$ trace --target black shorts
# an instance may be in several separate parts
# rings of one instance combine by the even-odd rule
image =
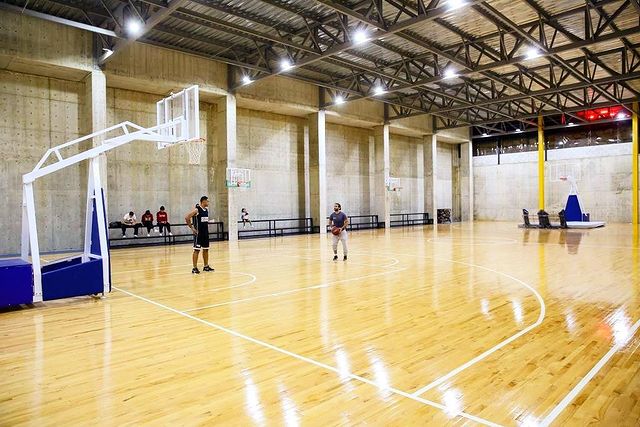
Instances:
[[[198,234],[194,236],[194,250],[202,250],[200,249],[208,250],[209,248],[209,237],[208,230],[200,230]]]

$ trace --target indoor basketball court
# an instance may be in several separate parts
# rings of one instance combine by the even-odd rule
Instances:
[[[640,3],[636,0],[445,0],[135,1],[1,0],[0,11],[1,194],[5,205],[0,214],[0,425],[340,425],[637,426],[640,422],[640,286],[638,104],[640,93]]]

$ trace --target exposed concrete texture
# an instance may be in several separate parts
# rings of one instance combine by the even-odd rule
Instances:
[[[423,212],[424,204],[424,196],[421,198],[416,196],[421,189],[424,195],[424,167],[422,167],[422,176],[418,173],[419,167],[419,163],[417,159],[418,152],[423,155],[422,151],[416,147],[421,144],[421,140],[399,135],[392,135],[390,145],[391,160],[390,163],[390,176],[396,178],[400,178],[400,185],[403,187],[401,191],[389,192],[391,213],[408,213]],[[424,165],[424,159],[421,164]]]
[[[470,127],[461,127],[460,128],[441,130],[437,132],[439,142],[456,143],[462,143],[470,141]]]
[[[631,143],[606,145],[595,147],[579,147],[548,151],[548,160],[545,164],[545,209],[553,214],[565,207],[570,185],[558,180],[553,175],[557,165],[573,165],[581,172],[577,184],[583,210],[590,213],[592,219],[613,222],[631,222]],[[537,152],[502,154],[500,160],[501,164],[497,166],[497,156],[484,156],[474,157],[475,212],[477,220],[500,220],[519,221],[521,217],[521,209],[525,208],[532,212],[537,212]]]
[[[506,154],[500,156],[502,165],[497,165],[497,156],[491,156],[495,162],[491,165],[482,164],[483,157],[474,157],[474,197],[475,203],[474,214],[477,220],[516,220],[521,217],[521,208],[527,208],[532,212],[537,212],[537,152]],[[517,156],[521,158],[521,154],[526,154],[530,160],[524,162],[513,163],[511,157]]]
[[[233,188],[237,198],[238,210],[234,219],[240,219],[240,210],[243,206],[250,212],[250,217],[254,219],[288,218],[304,216],[305,185],[304,152],[306,119],[238,108],[238,136],[237,167],[252,169],[252,188],[244,190]]]
[[[237,158],[237,115],[236,98],[230,94],[220,99],[217,104],[215,136],[217,150],[216,167],[214,174],[215,180],[214,184],[218,195],[216,201],[217,211],[213,213],[214,218],[223,221],[229,233],[229,241],[236,241],[238,237],[237,233],[238,227],[237,221],[241,208],[238,204],[239,193],[237,188],[230,188],[220,185],[220,181],[226,181],[226,169],[238,167]]]
[[[460,172],[461,216],[461,221],[473,221],[473,209],[474,211],[473,190],[474,186],[473,179],[473,162],[472,143],[465,143],[461,145]]]
[[[437,180],[436,187],[438,204],[436,205],[441,209],[454,209],[453,202],[453,174],[454,172],[453,167],[454,155],[457,159],[457,150],[456,146],[445,143],[439,143],[437,151]],[[440,140],[440,136],[438,136],[438,140]]]
[[[139,220],[144,210],[149,209],[155,215],[160,205],[164,205],[168,211],[170,222],[182,223],[185,213],[192,208],[202,195],[209,194],[215,207],[215,194],[210,192],[207,163],[209,156],[205,152],[197,165],[190,165],[185,147],[179,146],[158,150],[153,142],[138,141],[129,144],[108,153],[108,205],[109,221],[120,220],[123,215],[130,210],[134,210]],[[120,89],[107,88],[107,110],[109,126],[128,120],[145,127],[155,126],[156,121],[156,102],[161,98],[157,95]],[[201,104],[201,132],[206,138],[211,128],[206,119],[209,106]],[[215,138],[208,138],[210,144]],[[208,151],[214,148],[209,145]]]
[[[390,124],[392,134],[397,134],[409,136],[420,137],[424,135],[428,135],[433,133],[432,124],[432,115],[423,115],[400,119],[392,120]]]
[[[309,116],[309,169],[311,216],[315,225],[322,225],[326,222],[325,218],[330,209],[327,192],[327,175],[326,144],[326,124],[325,111],[322,110]]]
[[[429,213],[432,218],[436,218],[436,211],[439,207],[437,198],[438,192],[434,191],[437,187],[438,165],[437,167],[438,160],[437,149],[438,145],[437,140],[437,136],[434,134],[423,138],[424,149],[425,181],[424,189],[425,211]]]
[[[93,35],[85,31],[53,23],[27,16],[3,11],[0,16],[0,69],[78,81],[83,79],[85,75],[93,69],[94,62],[92,58]]]
[[[156,94],[164,96],[172,91],[177,91],[197,83],[200,88],[200,100],[211,103],[218,97],[226,94],[227,82],[227,69],[225,64],[170,50],[134,42],[108,62],[105,70],[108,86]]]
[[[15,254],[20,252],[22,189],[22,175],[31,171],[49,147],[64,143],[81,135],[84,119],[85,89],[83,83],[66,81],[0,70],[0,155],[2,159],[0,171],[0,198],[3,208],[0,213],[0,227],[3,231],[0,238],[0,254]],[[86,169],[78,164],[36,181],[35,189],[36,208],[40,249],[46,251],[81,248],[82,230],[79,224],[84,224],[86,200]],[[76,149],[63,151],[64,156],[75,154]]]
[[[372,205],[370,195],[371,188],[370,175],[374,172],[370,168],[370,148],[369,139],[372,134],[370,130],[333,124],[327,124],[327,174],[328,204],[341,203],[343,209],[348,215],[371,214],[376,214]]]
[[[287,115],[292,115],[303,117],[318,110],[318,89],[316,86],[282,76],[264,79],[242,87],[237,90],[238,107],[247,108]]]
[[[458,150],[461,144],[450,145],[451,151],[451,195],[452,199],[451,210],[451,220],[454,222],[458,222],[462,220],[461,180],[460,161],[461,159],[458,154]]]
[[[565,207],[569,186],[566,182],[557,181],[557,177],[552,175],[555,165],[569,164],[575,166],[580,172],[580,178],[577,182],[579,197],[583,211],[590,213],[591,219],[612,222],[619,222],[626,223],[631,222],[631,194],[632,188],[631,143],[606,145],[597,147],[579,147],[548,151],[548,160],[545,165],[546,185],[546,210],[550,212],[556,212]]]
[[[374,128],[375,153],[375,189],[376,193],[375,204],[375,212],[378,216],[379,222],[384,222],[387,229],[391,228],[390,227],[391,199],[390,193],[386,188],[386,184],[387,180],[390,176],[390,166],[391,162],[390,145],[389,125],[385,125]]]
[[[347,103],[333,106],[327,108],[327,122],[338,124],[343,124],[349,126],[370,127],[382,125],[384,121],[384,108],[382,103],[367,99],[362,99]]]

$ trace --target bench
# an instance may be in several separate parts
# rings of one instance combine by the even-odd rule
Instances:
[[[312,218],[285,218],[281,219],[251,220],[251,226],[238,220],[238,238],[240,239],[283,236],[288,235],[310,234],[319,231],[317,226],[314,227]]]
[[[429,213],[424,212],[422,213],[407,213],[391,214],[391,227],[411,226],[416,225],[426,225],[433,224],[433,219],[429,219]],[[382,223],[382,227],[384,227],[384,223]]]
[[[358,230],[365,229],[371,229],[380,228],[380,224],[379,222],[378,215],[348,215],[349,224],[347,228],[348,231]],[[331,227],[330,225],[326,225],[326,231],[329,232]],[[328,222],[329,217],[326,217]]]
[[[121,228],[118,226],[109,226],[109,230],[118,230],[117,235],[113,236],[114,233],[110,232],[109,243],[111,248],[148,246],[159,245],[167,245],[183,243],[189,243],[193,241],[193,234],[186,224],[171,224],[172,233],[171,237],[166,231],[163,235],[155,234],[147,236],[145,227],[141,227],[139,233],[138,237],[129,236],[125,237],[121,237]],[[222,241],[228,239],[228,233],[224,231],[224,224],[221,222],[211,222],[209,225],[209,235],[210,241]]]

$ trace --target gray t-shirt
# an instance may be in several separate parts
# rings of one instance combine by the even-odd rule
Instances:
[[[341,212],[337,213],[333,212],[330,216],[329,218],[333,223],[335,226],[340,227],[340,228],[344,226],[345,221],[347,220],[347,216],[345,213]]]

